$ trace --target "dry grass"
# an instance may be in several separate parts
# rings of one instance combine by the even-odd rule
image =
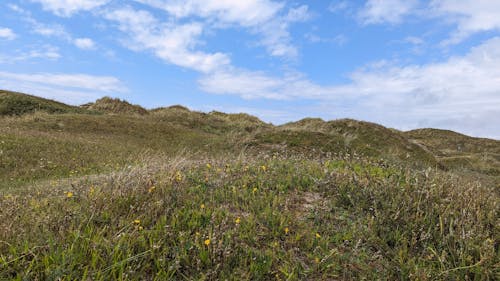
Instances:
[[[498,269],[499,194],[492,188],[473,181],[466,182],[450,174],[428,170],[424,173],[418,173],[381,163],[373,163],[365,160],[333,159],[308,160],[298,155],[292,158],[275,155],[243,155],[238,159],[217,158],[183,153],[180,157],[158,157],[146,155],[136,164],[110,174],[62,180],[3,195],[0,200],[3,207],[0,212],[0,278],[19,280],[24,279],[158,280],[171,279],[243,280],[326,280],[394,279],[411,280],[494,280]]]
[[[153,110],[146,114],[49,114],[41,112],[21,116],[0,118],[0,274],[1,280],[497,280],[499,272],[500,190],[496,164],[499,142],[453,135],[427,135],[414,132],[404,133],[373,124],[348,120],[325,122],[318,119],[309,119],[279,127],[272,126],[246,114],[202,113],[178,106]],[[459,143],[468,149],[460,151],[450,149]]]

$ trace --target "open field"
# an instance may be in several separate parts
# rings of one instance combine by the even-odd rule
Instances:
[[[180,106],[147,110],[118,100],[104,99],[82,107],[73,107],[30,96],[2,91],[0,97],[0,280],[322,280],[497,280],[500,273],[499,233],[500,229],[500,141],[472,138],[452,132],[431,129],[402,132],[371,123],[349,120],[324,121],[317,119],[307,119],[279,126],[265,123],[250,115],[194,112]]]

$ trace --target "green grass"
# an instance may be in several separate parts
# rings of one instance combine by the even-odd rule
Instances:
[[[0,90],[0,116],[8,116],[17,115],[17,116],[35,112],[62,113],[94,113],[92,112],[83,110],[77,107],[67,105],[62,103],[33,96],[8,91]]]
[[[402,132],[374,124],[352,120],[323,121],[319,119],[310,119],[275,127],[247,114],[204,113],[192,111],[181,106],[154,109],[145,114],[134,113],[123,101],[118,101],[126,110],[95,112],[9,92],[9,98],[49,103],[51,110],[24,110],[21,102],[8,107],[13,113],[0,118],[0,280],[498,280],[500,264],[499,234],[500,228],[500,179],[498,167],[499,141],[472,138],[447,131],[429,130]],[[50,111],[59,105],[69,111]]]
[[[81,106],[86,109],[114,114],[131,114],[146,115],[150,113],[147,110],[138,105],[133,105],[124,100],[121,100],[117,98],[104,97],[97,100],[93,103],[89,103]]]
[[[0,233],[0,278],[16,280],[76,280],[137,280],[152,279],[243,280],[323,280],[327,279],[362,280],[493,280],[498,272],[498,196],[489,188],[472,183],[457,185],[454,179],[440,172],[428,171],[426,175],[416,174],[383,164],[343,159],[312,159],[272,157],[265,161],[242,158],[238,160],[188,157],[172,158],[158,158],[147,156],[142,164],[107,175],[54,182],[47,186],[41,185],[31,189],[5,195],[1,198]]]

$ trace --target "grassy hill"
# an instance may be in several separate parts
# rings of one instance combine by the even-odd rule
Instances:
[[[138,105],[133,105],[127,102],[128,101],[121,100],[117,98],[104,97],[97,100],[93,103],[84,104],[80,107],[90,110],[98,111],[107,113],[116,114],[132,114],[145,115],[149,113],[147,110]]]
[[[487,174],[500,177],[500,150],[499,141],[481,138],[474,138],[461,134],[447,130],[429,129],[419,129],[411,131],[405,133],[409,140],[421,146],[432,153],[438,162],[443,166],[450,169],[475,171],[483,174]]]
[[[91,113],[76,107],[67,105],[62,103],[25,94],[2,90],[0,90],[0,116],[13,115],[21,115],[36,112],[59,113]]]
[[[0,268],[0,280],[495,280],[499,275],[500,177],[498,168],[500,141],[474,138],[447,131],[426,129],[402,132],[371,123],[345,119],[326,122],[320,119],[306,119],[276,127],[247,114],[206,113],[193,111],[179,105],[148,110],[121,100],[105,98],[79,108],[23,94],[1,91],[0,99],[0,119]]]

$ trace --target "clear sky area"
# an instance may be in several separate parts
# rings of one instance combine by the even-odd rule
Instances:
[[[403,130],[428,127],[454,130],[468,135],[500,139],[500,0],[374,0],[360,1],[184,0],[1,0],[0,5],[0,88],[28,93],[76,105],[92,101],[103,96],[118,97],[149,108],[179,104],[201,111],[245,112],[278,125],[306,117],[319,117],[325,119],[351,118],[368,121]]]

